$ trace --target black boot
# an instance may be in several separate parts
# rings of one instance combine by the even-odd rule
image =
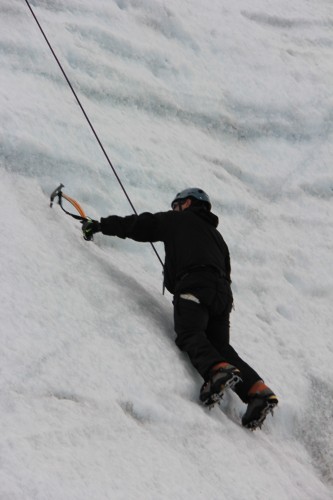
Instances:
[[[237,383],[241,381],[240,371],[234,366],[226,362],[221,362],[212,368],[209,380],[202,385],[200,392],[200,400],[205,406],[212,407],[222,399],[225,388],[233,388]]]
[[[242,425],[250,430],[254,430],[261,427],[266,417],[269,413],[273,413],[273,409],[278,405],[278,399],[271,389],[265,385],[263,381],[258,381],[250,390],[248,395],[249,401],[247,409],[242,419]]]

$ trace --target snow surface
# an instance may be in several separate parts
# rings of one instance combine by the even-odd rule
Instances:
[[[0,108],[1,300],[0,500],[38,500],[281,499],[324,500],[333,498],[333,448],[332,225],[333,13],[331,0],[264,1],[186,0],[36,0],[30,1],[101,139],[138,212],[167,210],[175,192],[188,186],[200,186],[209,193],[231,251],[236,308],[232,315],[232,344],[254,366],[276,392],[281,404],[260,432],[250,433],[239,425],[244,406],[233,393],[227,395],[221,408],[207,413],[197,402],[201,380],[174,344],[171,295],[161,293],[161,266],[149,245],[97,235],[93,244],[81,238],[80,225],[57,207],[48,208],[50,192],[61,182],[66,186],[64,192],[78,199],[91,217],[131,213],[131,209],[52,56],[24,0],[1,0],[0,35]],[[163,246],[156,247],[163,258]]]

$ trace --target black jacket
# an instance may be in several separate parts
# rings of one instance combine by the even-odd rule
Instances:
[[[161,212],[153,214],[148,212],[137,215],[122,217],[113,215],[106,218],[101,218],[101,230],[103,234],[131,239],[142,242],[150,242],[163,241],[165,248],[165,261],[164,274],[165,286],[173,294],[177,282],[185,273],[201,266],[208,266],[220,270],[230,283],[230,260],[228,247],[217,229],[218,217],[214,214],[200,207],[190,207],[182,212],[174,211]]]

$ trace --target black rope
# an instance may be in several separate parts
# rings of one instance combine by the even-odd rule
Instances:
[[[69,79],[51,45],[36,16],[28,0],[25,0],[26,3],[40,30],[45,40],[57,63],[63,75],[75,98],[79,106],[91,129],[107,161],[118,181],[134,213],[137,215],[137,212],[125,188],[112,163],[105,149],[88,116],[75,91]],[[150,243],[157,257],[162,265],[163,267],[163,262],[158,253],[153,243]]]

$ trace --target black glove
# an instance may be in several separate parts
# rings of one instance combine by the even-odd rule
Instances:
[[[94,234],[101,231],[101,227],[100,222],[88,218],[83,221],[82,222],[82,227],[83,237],[86,241],[90,241],[93,240],[93,234]]]

